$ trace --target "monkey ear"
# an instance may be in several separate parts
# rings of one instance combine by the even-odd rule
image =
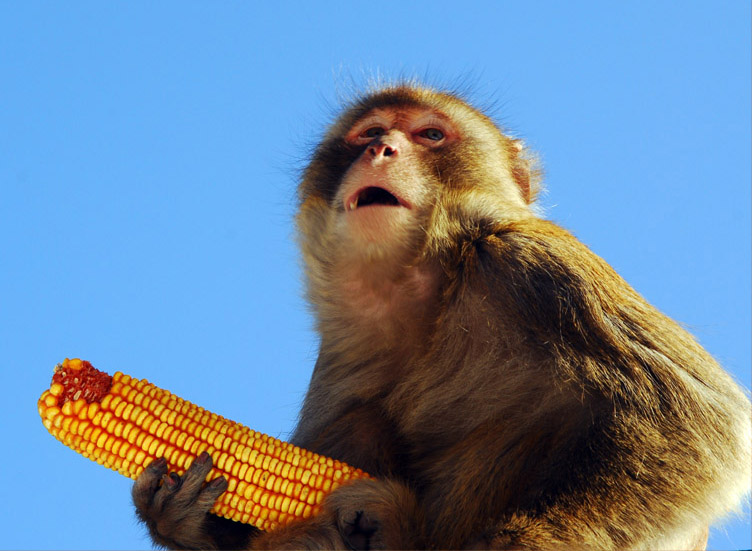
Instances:
[[[540,190],[541,171],[539,168],[537,159],[527,148],[522,140],[518,139],[510,139],[508,149],[511,173],[520,190],[524,200],[527,204],[531,204],[535,201]]]

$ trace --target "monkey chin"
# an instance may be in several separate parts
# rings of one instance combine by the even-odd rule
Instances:
[[[402,206],[384,205],[370,205],[345,212],[343,218],[342,234],[348,243],[348,250],[357,254],[362,263],[369,264],[387,262],[391,259],[397,260],[405,250],[409,249],[409,245],[412,240],[410,228],[414,227],[413,212],[408,208]]]

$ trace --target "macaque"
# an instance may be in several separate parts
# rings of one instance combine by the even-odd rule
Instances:
[[[204,484],[212,459],[201,454],[183,477],[167,473],[164,461],[156,460],[138,479],[132,491],[137,510],[157,543],[176,548],[423,549],[705,549],[708,524],[736,508],[750,488],[750,403],[746,394],[684,329],[649,305],[608,265],[563,228],[541,218],[534,206],[540,179],[535,160],[520,141],[507,136],[487,117],[453,94],[397,83],[354,100],[324,136],[301,179],[298,224],[309,298],[315,312],[321,348],[292,443],[363,469],[375,477],[343,485],[328,496],[319,515],[265,534],[207,513],[227,484],[222,478]]]

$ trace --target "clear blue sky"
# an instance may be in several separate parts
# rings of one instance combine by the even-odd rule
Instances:
[[[86,358],[102,369],[144,377],[200,405],[283,439],[290,431],[316,355],[317,342],[302,294],[292,223],[296,174],[343,93],[370,75],[429,75],[433,81],[471,83],[478,104],[495,106],[495,118],[541,153],[549,192],[542,199],[547,216],[569,228],[610,263],[652,303],[681,322],[747,387],[750,383],[750,13],[749,2],[320,2],[23,2],[0,3],[0,344],[6,393],[0,404],[5,452],[2,480],[3,548],[124,549],[150,546],[129,502],[129,480],[84,459],[55,441],[43,428],[36,413],[36,397],[48,386],[53,365],[67,356]],[[750,548],[749,510],[711,535],[710,548]]]

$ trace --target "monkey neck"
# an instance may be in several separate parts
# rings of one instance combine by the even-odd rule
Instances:
[[[383,262],[343,264],[331,272],[337,275],[327,281],[326,288],[319,296],[327,300],[313,300],[317,310],[322,339],[322,347],[336,347],[344,353],[356,352],[362,359],[363,354],[370,352],[381,355],[395,355],[400,358],[413,354],[416,350],[402,350],[406,343],[427,342],[436,314],[439,268],[426,263],[402,267],[386,266]]]

